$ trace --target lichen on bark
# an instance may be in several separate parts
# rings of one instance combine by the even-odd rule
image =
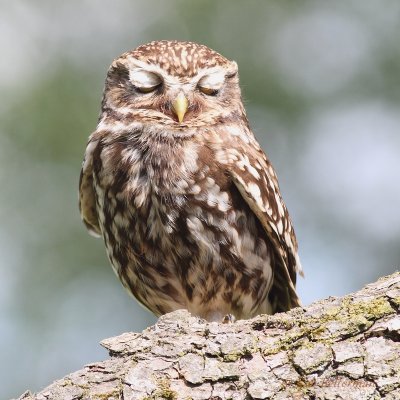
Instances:
[[[91,364],[57,381],[36,395],[28,392],[21,396],[20,400],[81,399],[166,399],[170,400],[191,399],[297,399],[400,399],[400,273],[395,274],[381,279],[358,292],[341,298],[329,298],[315,303],[304,309],[298,308],[288,312],[271,316],[263,315],[247,321],[238,321],[232,324],[208,323],[182,310],[162,316],[156,324],[141,333],[127,333],[105,340],[101,343],[109,352],[111,357],[105,361]]]

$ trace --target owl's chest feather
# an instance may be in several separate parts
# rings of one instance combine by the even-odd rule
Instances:
[[[117,273],[121,274],[124,265],[129,265],[128,271],[132,271],[139,277],[137,282],[144,282],[155,290],[163,289],[170,297],[183,296],[179,303],[190,305],[201,314],[206,313],[199,304],[209,299],[221,303],[234,303],[236,308],[250,311],[254,306],[254,297],[263,298],[270,283],[271,274],[268,246],[261,226],[231,180],[211,154],[206,157],[192,151],[170,158],[159,155],[159,159],[147,155],[132,162],[133,157],[129,157],[129,169],[124,166],[123,159],[119,164],[122,169],[107,169],[106,163],[96,178],[100,220],[109,255]],[[234,299],[238,287],[245,296],[241,301]],[[155,270],[152,282],[145,276]],[[144,283],[138,283],[134,290],[138,292]],[[168,303],[167,310],[175,307]]]
[[[212,207],[216,204],[221,211],[227,211],[228,193],[230,182],[220,165],[216,160],[214,152],[206,146],[194,143],[189,143],[184,146],[174,146],[162,145],[152,146],[150,151],[142,152],[136,163],[131,163],[126,176],[125,195],[131,198],[138,209],[157,207],[161,213],[169,208],[181,210],[188,202],[204,202]]]
[[[112,226],[118,238],[126,237],[133,247],[139,246],[134,250],[165,252],[177,247],[177,242],[181,240],[182,247],[191,248],[190,242],[199,242],[204,243],[212,240],[223,243],[232,241],[232,237],[244,233],[244,229],[249,230],[248,223],[244,223],[244,217],[248,218],[247,206],[241,199],[234,185],[218,160],[214,151],[210,146],[193,143],[183,146],[171,146],[167,144],[154,144],[144,151],[136,144],[122,149],[118,147],[104,148],[103,162],[96,181],[98,182],[99,212],[106,214],[102,219],[106,221],[105,226]],[[109,160],[115,161],[109,165]]]
[[[144,226],[146,233],[145,238],[163,243],[173,243],[176,238],[175,234],[188,233],[188,227],[193,219],[202,221],[201,226],[197,227],[199,231],[214,230],[218,224],[217,220],[225,219],[232,206],[232,200],[230,190],[230,185],[225,175],[214,165],[206,165],[202,163],[197,163],[195,168],[187,169],[182,165],[177,165],[159,170],[152,165],[148,165],[148,177],[153,176],[144,185],[136,190],[137,195],[133,201],[135,205],[138,222]]]

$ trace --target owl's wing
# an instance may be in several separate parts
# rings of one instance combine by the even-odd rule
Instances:
[[[82,220],[90,233],[94,236],[99,237],[101,234],[101,230],[99,224],[96,203],[96,198],[93,179],[93,152],[97,146],[98,141],[89,141],[86,149],[79,180],[79,207]]]
[[[274,276],[274,281],[269,296],[275,311],[285,311],[301,304],[295,289],[296,273],[303,275],[301,266],[297,251],[297,241],[287,209],[282,199],[277,178],[274,169],[261,149],[252,148],[252,151],[242,152],[245,156],[244,161],[235,163],[231,167],[230,173],[234,183],[242,196],[261,223],[275,251]]]

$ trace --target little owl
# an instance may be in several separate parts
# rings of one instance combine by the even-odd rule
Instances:
[[[113,269],[127,290],[142,304],[157,315],[184,308],[196,315],[211,321],[221,321],[227,314],[242,319],[265,313],[285,311],[300,304],[295,288],[296,273],[301,273],[296,238],[288,212],[281,196],[275,171],[251,131],[241,99],[237,64],[205,46],[190,42],[156,41],[141,46],[122,55],[113,62],[107,75],[98,126],[88,141],[80,178],[80,207],[82,219],[91,233],[103,237]]]

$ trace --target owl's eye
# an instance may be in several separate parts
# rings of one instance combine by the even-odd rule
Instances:
[[[157,89],[160,85],[159,83],[158,85],[157,85],[150,87],[136,87],[138,88],[136,89],[142,93],[148,93],[152,92]]]
[[[198,86],[199,90],[203,93],[207,95],[212,96],[216,95],[218,92],[218,90],[217,89],[213,89],[208,87]]]
[[[212,96],[218,94],[219,90],[221,89],[223,85],[225,80],[225,76],[224,73],[220,72],[216,72],[211,74],[203,76],[199,81],[197,85],[199,90],[204,94]]]
[[[130,81],[139,92],[144,93],[149,93],[157,89],[162,83],[162,78],[158,75],[152,72],[143,70],[136,70],[130,72]]]

